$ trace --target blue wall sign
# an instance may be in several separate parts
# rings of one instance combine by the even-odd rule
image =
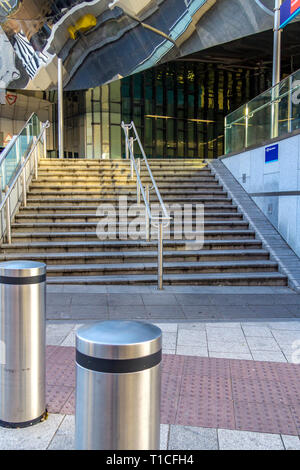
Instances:
[[[276,144],[265,148],[265,163],[277,161],[278,160],[279,152],[279,144]]]
[[[291,20],[299,14],[300,14],[300,0],[285,0],[281,6],[280,11],[280,28],[282,28],[286,26]]]

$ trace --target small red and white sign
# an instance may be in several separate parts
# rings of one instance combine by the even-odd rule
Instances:
[[[300,0],[291,0],[291,14],[293,14],[299,7],[300,9]]]
[[[12,137],[12,135],[8,133],[5,138],[3,142],[4,146],[4,147],[11,141]]]
[[[17,99],[17,95],[15,94],[6,94],[6,100],[9,105],[14,105],[16,103]]]

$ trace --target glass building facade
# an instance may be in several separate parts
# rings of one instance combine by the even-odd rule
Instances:
[[[216,158],[224,154],[224,120],[225,116],[270,86],[270,72],[259,73],[249,70],[235,70],[212,64],[187,61],[174,61],[113,82],[107,85],[83,91],[66,92],[64,96],[65,157],[104,158],[114,159],[125,158],[124,138],[120,125],[122,120],[126,123],[134,121],[147,155],[153,158]],[[55,93],[49,93],[48,98],[55,101]],[[56,141],[56,125],[54,125],[54,145]],[[56,156],[55,144],[51,155]]]

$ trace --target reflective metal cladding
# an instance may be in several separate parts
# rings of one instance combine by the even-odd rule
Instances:
[[[0,74],[0,89],[52,90],[57,86],[57,56],[63,60],[64,84],[65,90],[89,89],[152,67],[160,63],[170,61],[204,49],[270,28],[272,24],[272,18],[268,15],[254,2],[240,2],[225,0],[156,0],[0,0],[0,45],[1,49]]]
[[[0,73],[0,88],[50,89],[56,85],[56,66],[57,56],[63,59],[65,85],[70,89],[90,88],[130,74],[156,64],[169,52],[174,48],[174,56],[180,56],[179,49],[181,38],[190,34],[189,29],[195,30],[194,18],[203,13],[214,4],[216,0],[85,0],[0,0],[0,39],[1,49],[5,51]]]

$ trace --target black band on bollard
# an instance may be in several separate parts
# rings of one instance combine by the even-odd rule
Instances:
[[[45,411],[42,415],[37,418],[34,419],[29,421],[17,423],[8,422],[0,420],[0,426],[6,428],[12,428],[12,429],[29,427],[42,421],[46,418],[47,414],[47,411]]]
[[[107,359],[91,357],[84,354],[76,350],[76,363],[86,369],[98,372],[109,373],[131,373],[145,370],[153,367],[157,365],[161,362],[162,358],[162,349],[151,355],[139,358],[129,359]]]
[[[42,275],[27,277],[16,277],[0,276],[0,284],[21,285],[38,284],[46,281],[46,274],[42,274]]]

